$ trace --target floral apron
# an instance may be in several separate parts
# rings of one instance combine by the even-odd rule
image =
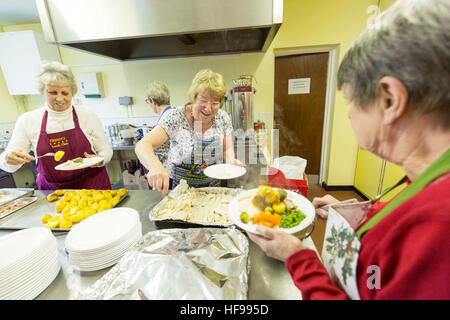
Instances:
[[[40,190],[75,189],[111,189],[110,181],[105,167],[88,168],[70,171],[64,171],[54,170],[55,166],[59,164],[53,157],[43,157],[39,159],[36,169],[39,173],[36,180],[36,184]],[[36,149],[37,156],[43,155],[50,152],[54,153],[57,151],[64,151],[64,160],[68,160],[84,156],[84,152],[93,153],[92,148],[90,143],[80,128],[78,118],[74,108],[72,113],[75,128],[51,134],[46,132],[48,113],[49,112],[45,111],[41,125],[41,130]]]
[[[356,271],[360,248],[361,246],[360,239],[363,234],[374,226],[385,216],[391,212],[405,201],[416,194],[438,177],[445,173],[450,171],[450,149],[449,149],[402,192],[393,199],[378,213],[365,223],[368,213],[371,208],[374,201],[367,201],[354,204],[333,204],[329,209],[322,255],[323,263],[334,283],[347,294],[348,298],[360,300],[356,275]],[[392,190],[407,179],[404,178],[395,185],[385,190],[378,198]]]
[[[210,165],[216,164],[216,160],[221,159],[223,143],[219,135],[216,135],[209,139],[204,140],[203,135],[194,131],[194,146],[191,155],[191,163],[185,164],[186,163],[174,164],[172,189],[174,188],[179,184],[181,180],[185,180],[188,184],[190,186],[198,188],[201,187],[217,187],[221,184],[219,180],[208,177],[202,172]],[[220,154],[216,154],[216,150],[220,150]]]

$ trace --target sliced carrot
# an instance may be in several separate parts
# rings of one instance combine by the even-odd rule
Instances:
[[[265,222],[270,224],[271,225],[270,227],[276,226],[280,224],[281,220],[281,216],[277,214],[273,214],[266,212],[261,212],[253,216],[253,223],[256,224],[262,224],[262,222]]]
[[[272,228],[273,226],[273,224],[267,221],[263,220],[258,223],[260,224],[267,227]]]

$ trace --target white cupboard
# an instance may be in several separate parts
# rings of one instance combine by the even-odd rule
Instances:
[[[28,95],[39,94],[35,84],[35,78],[38,72],[41,61],[44,60],[56,61],[60,62],[60,55],[57,47],[46,42],[42,33],[32,30],[7,32],[0,32],[0,64],[10,95]]]

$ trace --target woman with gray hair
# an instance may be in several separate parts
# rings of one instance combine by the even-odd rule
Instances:
[[[57,62],[43,62],[36,78],[37,82],[37,87],[45,99],[45,106],[23,114],[18,118],[10,141],[6,149],[0,156],[0,168],[8,172],[13,172],[17,170],[25,163],[36,160],[36,169],[38,173],[36,184],[40,190],[73,189],[111,189],[110,181],[104,165],[109,162],[112,156],[112,149],[108,142],[99,118],[96,114],[84,108],[72,106],[72,97],[78,92],[74,77],[69,67]],[[71,160],[80,157],[103,157],[103,162],[92,167],[78,170],[66,171],[55,170],[55,166],[60,163],[54,157],[42,156],[48,153],[55,153],[59,150],[64,152],[63,161]],[[36,158],[28,154],[31,149],[35,152]]]
[[[154,81],[147,86],[146,93],[147,97],[144,101],[149,104],[152,109],[159,117],[156,124],[158,124],[165,112],[171,109],[170,102],[170,94],[167,85],[159,81]],[[155,150],[156,155],[166,169],[168,167],[167,158],[168,152],[170,147],[170,143],[171,142],[167,141]]]
[[[374,25],[365,30],[347,51],[338,71],[338,86],[350,102],[349,117],[360,147],[402,167],[407,175],[398,183],[407,182],[407,187],[389,202],[371,201],[354,204],[341,204],[331,196],[313,199],[317,215],[328,219],[321,262],[314,251],[305,249],[298,238],[269,228],[258,228],[259,235],[249,234],[250,238],[270,256],[283,261],[304,299],[450,299],[450,259],[448,234],[450,227],[450,8],[449,0],[399,0],[380,16]],[[318,207],[332,203],[328,213]]]

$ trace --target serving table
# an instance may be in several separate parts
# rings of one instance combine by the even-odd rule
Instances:
[[[277,299],[281,300],[301,299],[301,293],[294,285],[288,272],[282,262],[268,257],[256,244],[249,240],[249,249],[250,269],[248,287],[248,300],[266,300]],[[109,271],[112,267],[92,272],[80,272],[73,269],[68,262],[68,258],[64,246],[64,242],[67,232],[54,231],[53,233],[57,240],[59,252],[59,258],[62,267],[57,277],[36,299],[57,300],[71,299],[77,290],[87,288]],[[151,231],[163,228],[170,228],[193,227],[187,224],[171,223],[160,223],[151,221],[148,216],[149,211],[162,199],[161,192],[152,190],[129,190],[126,198],[120,203],[119,207],[128,207],[139,211],[142,228],[142,233],[145,234]],[[55,205],[46,201],[46,196],[53,191],[36,191],[33,195],[39,198],[36,202],[4,219],[0,220],[0,237],[16,230],[8,229],[20,220],[29,227],[42,225],[39,218],[36,222],[30,217],[40,217],[49,211]],[[238,185],[247,186],[258,183],[258,179],[249,179],[244,177],[241,182],[235,181]],[[302,241],[307,248],[316,250],[313,242],[310,237]]]

